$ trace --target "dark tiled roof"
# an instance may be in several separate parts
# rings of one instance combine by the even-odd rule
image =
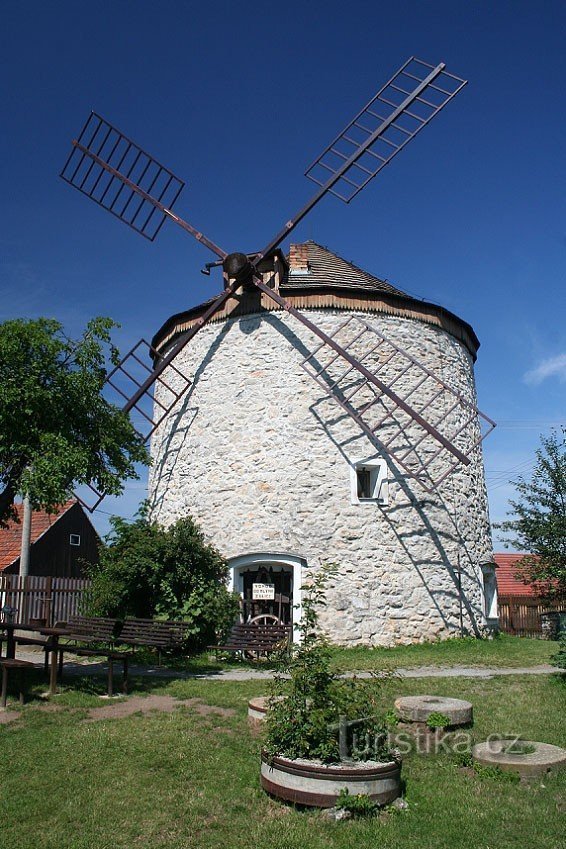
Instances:
[[[309,273],[303,274],[294,274],[291,268],[288,278],[282,286],[282,290],[289,291],[306,288],[313,289],[320,287],[328,287],[352,290],[366,290],[408,297],[405,293],[391,285],[387,281],[374,276],[326,248],[313,241],[308,241],[304,244],[307,253],[309,268]]]
[[[19,503],[14,505],[20,523],[11,521],[6,528],[0,528],[0,572],[4,570],[20,557],[21,544],[23,505]],[[76,500],[70,500],[59,508],[55,514],[49,514],[43,511],[36,511],[32,512],[31,535],[31,543],[33,544],[63,515],[76,504]]]

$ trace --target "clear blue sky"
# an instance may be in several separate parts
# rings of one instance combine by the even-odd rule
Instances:
[[[123,325],[115,340],[124,350],[142,335],[149,339],[167,316],[208,298],[218,289],[218,277],[204,278],[198,271],[213,256],[173,225],[167,225],[152,245],[64,183],[57,176],[90,108],[98,111],[188,182],[176,211],[228,250],[257,250],[310,196],[312,186],[302,171],[335,134],[411,54],[469,79],[469,85],[348,208],[332,197],[324,200],[294,234],[294,242],[312,238],[410,293],[444,305],[472,324],[482,343],[476,370],[480,405],[500,425],[484,446],[493,521],[503,518],[510,493],[509,477],[529,472],[540,434],[566,420],[565,159],[566,5],[562,2],[361,2],[195,2],[103,0],[97,4],[4,0],[0,12],[3,131],[0,136],[0,318],[54,316],[76,335],[93,315],[109,315]],[[145,490],[142,484],[130,486],[123,499],[105,501],[95,523],[104,531],[108,511],[130,516]]]

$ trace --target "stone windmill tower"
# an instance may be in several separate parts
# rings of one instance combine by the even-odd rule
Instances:
[[[250,601],[256,584],[269,585],[290,599],[282,613],[267,598],[253,605],[251,613],[268,610],[298,621],[302,572],[332,562],[339,566],[322,619],[326,631],[336,643],[386,645],[482,631],[488,623],[491,589],[491,541],[481,448],[472,450],[470,465],[460,467],[428,492],[415,482],[308,374],[317,339],[273,302],[250,291],[230,302],[175,359],[175,369],[190,381],[190,388],[153,434],[149,494],[153,517],[166,524],[190,513],[230,563],[233,587]],[[446,379],[475,410],[474,362],[479,343],[471,326],[442,307],[416,300],[314,242],[291,246],[289,259],[276,255],[274,288],[330,335],[338,333],[354,338],[365,323],[403,349],[402,368],[388,341],[382,341],[373,356],[382,363],[380,376],[391,385],[405,382],[404,393],[418,409],[430,404],[436,390],[407,357],[412,357],[441,380]],[[162,355],[203,315],[206,303],[169,318],[156,334],[151,345]],[[169,388],[157,386],[155,400],[166,405]],[[343,397],[357,387],[358,376],[341,387]],[[175,388],[175,373],[168,374],[168,386]]]
[[[304,172],[318,187],[311,198],[260,251],[228,253],[171,210],[185,183],[95,112],[89,116],[61,173],[65,180],[151,241],[169,219],[217,256],[202,272],[221,265],[224,289],[208,302],[172,317],[160,328],[151,345],[142,340],[108,376],[107,382],[125,402],[123,410],[144,420],[154,459],[149,492],[153,515],[166,524],[191,511],[230,563],[233,587],[245,597],[244,615],[296,621],[300,614],[302,571],[332,562],[338,569],[323,618],[330,637],[341,643],[395,644],[465,632],[481,633],[494,609],[493,570],[481,450],[482,426],[494,424],[476,408],[473,365],[479,342],[468,324],[440,307],[415,300],[315,243],[292,246],[287,259],[279,246],[327,193],[349,203],[462,89],[466,80],[413,57],[406,62]],[[151,365],[141,356],[144,345],[149,349]]]

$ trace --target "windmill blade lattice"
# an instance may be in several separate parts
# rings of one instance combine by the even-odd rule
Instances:
[[[471,437],[478,424],[478,414],[492,430],[495,424],[421,363],[363,319],[353,315],[332,334],[326,333],[287,301],[256,278],[255,285],[320,339],[321,343],[303,362],[303,367],[371,438],[380,442],[382,450],[386,450],[407,473],[430,491],[449,475],[459,464],[470,465],[469,453],[484,437]],[[413,391],[421,389],[427,379],[429,396],[426,404],[417,410],[410,402]],[[392,377],[390,367],[386,375],[379,376],[380,365],[389,365],[393,359],[395,371]],[[411,369],[418,374],[415,386],[407,380],[401,381]],[[432,464],[439,457],[443,465],[440,474],[432,473]],[[446,455],[452,455],[448,463],[444,462]],[[368,343],[367,333],[373,334]],[[370,409],[373,417],[368,419]]]
[[[144,442],[148,441],[155,430],[189,389],[191,382],[174,364],[175,358],[215,313],[219,311],[234,294],[237,289],[237,285],[229,285],[210,304],[200,320],[189,330],[182,334],[167,354],[163,356],[145,340],[141,339],[108,374],[105,383],[105,395],[111,403],[117,400],[123,411],[129,413],[134,427]],[[86,487],[94,496],[94,500],[84,498],[81,493],[74,493],[79,501],[92,513],[105,497],[105,493],[99,491],[92,483]],[[154,388],[157,383],[165,389],[159,400],[155,398]],[[151,369],[142,357],[144,350],[154,362]],[[173,373],[165,377],[166,369],[171,369]],[[174,377],[175,387],[171,386],[169,381]]]
[[[381,450],[391,457],[407,474],[416,479],[429,491],[435,488],[461,463],[468,464],[471,453],[495,426],[494,422],[467,399],[400,346],[389,339],[367,320],[356,316],[349,316],[330,337],[377,378],[381,380],[388,392],[382,391],[352,363],[348,362],[324,341],[301,363],[305,370],[373,440],[377,440]],[[421,401],[414,407],[412,397],[418,392]],[[398,397],[392,399],[391,391]],[[439,440],[438,435],[444,438],[445,442]]]
[[[108,375],[105,382],[106,396],[110,395],[110,390],[116,395],[124,410],[136,416],[135,427],[144,441],[148,440],[158,426],[187,391],[191,383],[175,365],[173,361],[168,365],[172,372],[176,377],[174,389],[162,373],[156,373],[157,369],[151,367],[150,362],[160,360],[159,352],[142,338]],[[162,388],[160,400],[153,397],[153,387],[158,382]],[[140,397],[135,398],[136,392]]]
[[[77,139],[61,173],[62,178],[150,241],[154,240],[167,217],[165,209],[172,209],[185,183],[97,113],[92,111]]]
[[[187,391],[192,383],[173,363],[169,363],[169,370],[166,375],[151,367],[150,362],[162,359],[158,351],[142,338],[134,346],[107,375],[104,386],[104,396],[107,401],[114,404],[130,415],[133,426],[144,442],[148,441],[155,430]],[[84,507],[93,512],[105,497],[104,493],[91,483],[75,494]],[[161,391],[157,399],[153,391],[156,383],[160,383]],[[175,386],[171,385],[173,377],[175,381]]]
[[[322,187],[333,181],[327,191],[348,203],[411,141],[466,84],[465,80],[447,72],[443,63],[435,67],[412,56],[394,75],[306,170],[305,175]]]

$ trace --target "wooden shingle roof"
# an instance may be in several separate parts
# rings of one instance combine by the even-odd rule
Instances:
[[[293,248],[297,247],[292,245],[289,257],[289,272],[285,281],[281,287],[282,291],[292,291],[299,288],[315,289],[321,287],[331,287],[336,289],[357,290],[366,290],[391,294],[403,297],[409,297],[406,293],[396,288],[387,281],[371,274],[339,256],[326,247],[320,245],[310,239],[301,245],[302,253],[308,264],[306,272],[299,271],[293,260]]]
[[[475,360],[480,343],[471,326],[453,313],[439,305],[415,298],[398,289],[387,281],[369,273],[312,240],[301,244],[290,245],[289,257],[284,258],[280,251],[275,252],[284,269],[279,285],[280,294],[299,310],[326,309],[385,314],[410,318],[440,327],[463,343]],[[168,318],[153,337],[151,346],[160,352],[179,335],[192,327],[214,300],[212,299],[189,308]],[[251,313],[276,311],[282,309],[265,294],[239,292],[227,302],[210,321],[216,322]]]

